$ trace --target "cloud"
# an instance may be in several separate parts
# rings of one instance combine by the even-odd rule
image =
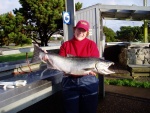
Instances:
[[[13,9],[17,8],[17,9],[21,7],[20,2],[19,4],[19,0],[0,0],[0,14],[6,13],[12,11],[13,11]]]

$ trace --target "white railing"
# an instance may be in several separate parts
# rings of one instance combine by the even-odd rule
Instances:
[[[15,54],[24,53],[33,52],[34,50],[34,48],[32,47],[28,48],[22,48],[13,50],[1,51],[0,52],[0,56],[8,55]],[[46,47],[41,47],[42,49],[47,50],[59,49],[61,47],[59,46],[48,46]]]

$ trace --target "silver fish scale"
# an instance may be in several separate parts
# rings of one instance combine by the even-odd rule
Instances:
[[[87,57],[83,58],[77,57],[63,57],[57,54],[49,54],[44,52],[41,48],[36,45],[35,44],[35,49],[33,57],[35,58],[33,58],[36,62],[37,58],[38,60],[42,60],[42,59],[46,54],[48,55],[48,59],[46,61],[48,69],[49,68],[58,69],[56,70],[62,71],[67,74],[81,75],[86,74],[87,74],[92,71],[99,73],[101,73],[107,75],[105,74],[115,73],[113,72],[108,69],[111,64],[112,66],[113,62],[112,62],[98,58],[93,58]]]

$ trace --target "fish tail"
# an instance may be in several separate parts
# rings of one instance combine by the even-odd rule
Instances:
[[[38,45],[39,44],[34,44],[34,49],[32,58],[30,62],[31,63],[37,62],[42,60],[39,58],[39,54],[42,50],[43,51]]]

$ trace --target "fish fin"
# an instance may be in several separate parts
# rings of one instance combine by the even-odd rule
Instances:
[[[94,68],[84,68],[83,70],[87,71],[96,69]]]
[[[42,78],[44,73],[44,72],[48,70],[48,68],[47,68],[43,71],[42,72],[40,76],[40,78]]]
[[[69,54],[67,54],[67,57],[76,57],[76,56]]]
[[[84,71],[72,72],[67,73],[67,74],[76,75],[76,76],[79,75],[79,76],[84,75],[88,75],[91,71],[92,70],[86,71],[82,72]]]
[[[47,68],[54,69],[55,69],[52,64],[54,63],[52,61],[48,59],[46,63],[47,63]]]
[[[47,62],[41,59],[41,60],[43,63],[47,63]]]

